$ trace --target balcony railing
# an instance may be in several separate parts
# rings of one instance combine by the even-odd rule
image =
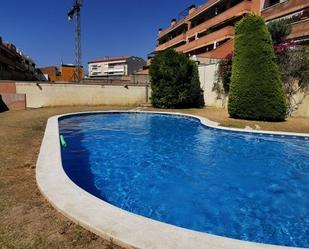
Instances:
[[[209,0],[209,1],[199,8],[197,9],[192,13],[178,21],[177,22],[175,26],[169,27],[165,29],[159,34],[158,38],[162,38],[162,37],[176,29],[178,27],[184,24],[189,20],[194,17],[198,15],[207,9],[212,5],[218,1],[219,0]]]
[[[171,32],[177,28],[179,28],[181,26],[186,24],[186,18],[184,18],[178,21],[177,22],[174,26],[171,26],[162,31],[161,32],[158,37],[159,38],[161,38],[167,34]]]
[[[213,26],[221,23],[234,17],[241,16],[242,14],[250,12],[252,8],[252,2],[246,1],[244,1],[229,9],[214,17],[195,27],[191,29],[187,32],[187,37],[190,37],[194,35],[199,32],[204,31]]]
[[[289,0],[284,2],[276,4],[267,8],[262,11],[262,15],[265,19],[266,21],[274,19],[297,11],[303,9],[307,7],[309,7],[309,1],[307,0]]]
[[[123,70],[124,69],[126,65],[111,65],[111,63],[108,67],[108,69],[119,69]]]
[[[105,71],[110,72],[124,72],[125,71],[125,67],[120,67],[122,68],[119,67],[117,68],[110,68],[107,70]]]
[[[231,39],[221,45],[215,49],[198,55],[202,57],[214,58],[221,59],[226,58],[226,56],[230,54],[234,49],[234,39]]]
[[[177,44],[181,42],[186,41],[186,34],[182,34],[160,45],[156,48],[156,51],[162,51],[168,48],[172,47]]]
[[[291,24],[292,26],[291,34],[288,37],[288,39],[293,39],[300,38],[304,37],[309,36],[309,19],[307,19],[293,24]]]
[[[302,21],[309,18],[309,7],[299,12],[297,12],[288,16],[286,17],[288,18],[284,18],[287,22],[288,24],[292,24],[297,22]]]
[[[176,51],[186,53],[211,44],[212,43],[224,40],[228,38],[232,38],[234,35],[234,27],[230,26],[228,26],[226,27],[214,32],[200,38],[196,40],[176,48]]]

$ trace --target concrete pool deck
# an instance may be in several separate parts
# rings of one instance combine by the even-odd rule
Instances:
[[[123,210],[109,204],[93,196],[79,187],[69,179],[62,167],[59,134],[58,118],[69,115],[79,114],[81,113],[75,113],[51,117],[48,121],[40,152],[36,170],[36,176],[38,187],[42,193],[54,207],[64,215],[87,229],[108,240],[112,239],[115,243],[127,248],[167,248],[191,249],[198,248],[238,249],[285,248],[293,248],[255,243],[232,239],[208,234],[185,229],[136,215]],[[242,132],[265,134],[283,136],[298,136],[308,140],[309,134],[247,130],[221,127],[216,123],[198,116],[176,113],[166,113],[198,118],[203,125],[217,129]],[[110,112],[124,112],[122,111],[107,111]]]

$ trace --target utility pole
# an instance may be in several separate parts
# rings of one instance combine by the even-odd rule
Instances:
[[[81,13],[80,15],[82,4],[82,0],[75,0],[74,4],[70,10],[67,15],[68,16],[68,20],[71,21],[76,17],[75,36],[75,59],[76,67],[74,76],[74,80],[77,82],[81,82],[82,78],[82,60],[81,41]]]

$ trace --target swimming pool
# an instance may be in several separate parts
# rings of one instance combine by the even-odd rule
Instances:
[[[309,199],[307,194],[309,190],[309,142],[303,138],[284,138],[273,136],[222,131],[205,127],[197,119],[171,115],[136,113],[110,113],[108,114],[93,114],[64,117],[60,121],[60,133],[64,135],[68,146],[62,149],[62,160],[65,171],[76,184],[90,193],[114,205],[134,213],[171,224],[194,230],[243,240],[290,246],[309,247],[309,217],[308,213]]]

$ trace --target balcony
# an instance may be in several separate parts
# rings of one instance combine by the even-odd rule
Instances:
[[[109,73],[110,71],[111,73],[116,72],[114,73],[122,72],[122,73],[126,71],[125,68],[125,66],[120,67],[119,65],[118,67],[110,68],[109,67],[107,71],[104,71]]]
[[[109,72],[104,72],[103,75],[106,76],[120,76],[125,75],[125,72],[119,72],[121,71],[117,72],[113,72],[107,71]]]
[[[188,20],[190,20],[195,17],[199,15],[206,10],[216,3],[220,1],[221,0],[217,1],[219,0],[210,0],[208,1],[203,5],[195,11],[190,15],[188,16]]]
[[[161,32],[158,37],[158,39],[159,39],[171,32],[176,29],[186,24],[186,19],[184,18],[178,21],[177,22],[175,25],[169,27],[162,31]]]
[[[209,34],[196,40],[176,48],[176,51],[184,53],[190,52],[191,51],[208,45],[215,42],[221,41],[228,38],[233,38],[234,34],[234,27],[230,26],[228,26],[219,30]]]
[[[252,7],[252,2],[246,1],[244,1],[229,9],[199,25],[191,29],[187,32],[187,37],[190,37],[194,35],[199,32],[201,32],[215,25],[217,25],[223,22],[238,16],[240,16],[251,11]]]
[[[207,58],[212,58],[221,59],[226,58],[226,56],[230,54],[230,53],[234,51],[234,39],[230,39],[230,40],[224,43],[215,49],[205,53],[201,54],[199,54],[200,57]]]
[[[262,15],[265,19],[267,21],[284,16],[292,13],[305,8],[308,7],[309,7],[309,1],[307,0],[287,0],[287,1],[273,5],[262,10]]]
[[[116,69],[117,70],[118,69],[123,70],[125,68],[126,64],[109,64],[108,67],[108,69]]]
[[[186,40],[186,34],[182,34],[158,46],[156,49],[157,52],[166,50],[168,48],[172,47],[177,44],[181,42],[185,42]]]
[[[291,24],[292,26],[291,34],[288,37],[288,39],[293,39],[302,38],[308,36],[309,36],[309,19],[305,19],[305,20],[295,23]]]
[[[187,16],[178,21],[177,22],[174,26],[171,26],[167,28],[160,33],[158,37],[158,39],[162,38],[162,37],[171,32],[177,28],[187,23],[187,21],[193,18],[201,13],[219,1],[221,0],[208,0],[204,5],[197,9]]]
[[[14,61],[11,60],[4,56],[0,54],[0,63],[2,64],[11,65],[9,66],[14,66]]]

